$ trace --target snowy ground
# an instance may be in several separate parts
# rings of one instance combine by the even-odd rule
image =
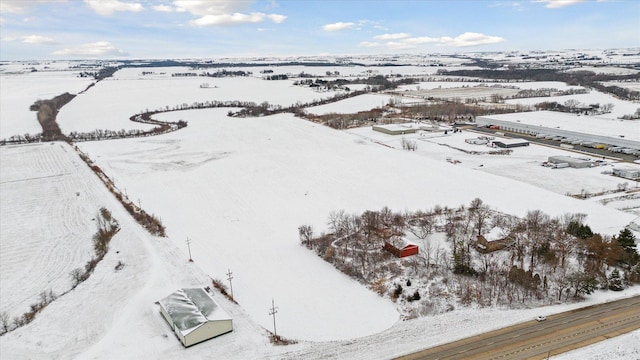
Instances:
[[[596,231],[614,235],[636,216],[604,207],[598,203],[581,201],[518,181],[405,151],[388,148],[353,135],[324,127],[286,115],[247,119],[227,118],[225,108],[162,114],[164,118],[183,117],[191,124],[181,131],[160,137],[87,143],[79,145],[109,174],[151,213],[160,214],[171,238],[186,253],[185,239],[189,236],[194,259],[210,276],[222,278],[229,267],[234,273],[234,292],[239,302],[263,327],[270,327],[271,320],[265,311],[273,297],[281,308],[279,332],[286,337],[311,340],[332,340],[373,334],[391,325],[398,318],[393,307],[341,275],[314,255],[298,245],[297,227],[309,223],[317,231],[324,231],[329,212],[343,209],[348,213],[388,206],[392,209],[423,209],[437,205],[456,207],[478,197],[500,211],[520,216],[532,209],[539,209],[554,216],[577,211],[588,214],[586,221]],[[379,314],[359,326],[361,312]],[[505,157],[495,161],[520,161],[516,154],[515,159]],[[536,165],[532,171],[547,171]],[[354,325],[344,328],[345,320]]]
[[[600,166],[591,168],[579,169],[568,168],[562,169],[554,169],[540,166],[551,156],[569,156],[577,158],[588,158],[589,155],[557,148],[533,144],[527,147],[514,148],[510,155],[476,155],[466,153],[458,149],[469,151],[487,152],[495,149],[482,145],[467,144],[464,140],[486,135],[486,134],[467,131],[445,135],[441,133],[419,133],[401,136],[394,136],[374,131],[368,127],[347,130],[348,132],[358,136],[365,141],[374,142],[398,149],[402,149],[402,138],[417,143],[416,155],[441,162],[449,160],[459,161],[455,166],[508,178],[553,192],[559,195],[579,194],[583,191],[594,193],[616,190],[620,184],[627,183],[630,189],[639,186],[637,182],[612,176],[602,172],[609,171],[614,167],[626,165],[613,160],[607,160]],[[621,208],[634,206],[636,200],[609,203],[611,207]],[[591,199],[586,202],[596,202],[596,199]]]
[[[542,308],[514,310],[461,308],[449,313],[394,323],[385,329],[356,339],[327,341],[304,341],[288,346],[274,346],[268,343],[265,329],[254,322],[255,315],[246,312],[242,297],[238,307],[217,294],[215,298],[234,319],[234,333],[184,349],[162,318],[155,302],[180,287],[208,285],[209,276],[202,269],[215,260],[215,256],[189,263],[180,239],[176,245],[173,238],[158,238],[149,235],[131,219],[104,187],[96,186],[92,194],[97,203],[110,209],[123,229],[112,239],[111,250],[90,278],[73,291],[50,304],[31,324],[0,337],[0,357],[15,359],[43,358],[80,359],[147,358],[204,357],[214,352],[221,357],[231,359],[331,359],[386,359],[523,321],[529,321],[538,314],[546,315],[616,298],[640,294],[640,289],[636,287],[620,293],[599,292],[581,304],[566,304]],[[637,331],[612,342],[603,343],[563,357],[563,359],[581,359],[586,354],[609,354],[608,359],[626,359],[638,352]],[[82,165],[67,144],[56,143],[2,148],[3,152],[15,153],[15,148],[38,157],[43,152],[59,157],[62,163]],[[291,307],[280,304],[278,325],[283,326]],[[13,174],[21,178],[33,173],[34,169],[15,166]],[[314,283],[326,275],[335,282],[335,276],[323,271],[305,279]],[[324,299],[299,298],[318,311],[317,302]],[[240,283],[238,276],[245,273],[234,268],[234,292]],[[91,174],[85,174],[85,182],[95,185],[99,181]],[[369,312],[368,317],[376,313],[371,304],[361,303]],[[62,216],[53,208],[48,208],[53,219]],[[126,265],[118,272],[113,267],[120,261]],[[355,326],[353,320],[343,319],[342,325]],[[86,214],[73,213],[72,219],[82,219]],[[292,275],[306,273],[303,268],[292,271]],[[308,289],[297,287],[295,293],[302,293]],[[39,284],[25,281],[33,289]],[[45,270],[49,264],[33,268]],[[279,262],[288,263],[285,258],[279,256]],[[66,243],[66,250],[77,245]],[[39,254],[41,260],[49,254]],[[355,289],[361,285],[351,284]],[[274,243],[272,239],[262,240]]]
[[[13,135],[35,134],[42,131],[35,114],[28,108],[37,100],[43,100],[50,99],[65,92],[76,94],[84,89],[94,81],[90,78],[78,78],[78,71],[55,71],[47,72],[41,71],[17,74],[0,73],[0,138],[7,138]]]
[[[60,143],[1,148],[2,232],[2,298],[0,310],[5,311],[5,283],[26,294],[22,303],[7,301],[7,308],[18,309],[43,290],[37,280],[15,285],[24,272],[5,271],[4,250],[43,266],[11,264],[12,269],[31,269],[34,280],[50,271],[49,252],[28,255],[18,238],[20,225],[5,227],[21,211],[37,209],[45,223],[24,223],[37,231],[50,227],[67,240],[61,252],[72,255],[82,240],[71,239],[76,231],[95,232],[86,216],[103,205],[110,210],[123,228],[113,239],[110,252],[89,280],[48,306],[32,323],[0,338],[0,358],[167,358],[208,356],[213,351],[225,358],[344,358],[355,359],[388,358],[533,318],[541,312],[548,314],[616,297],[640,294],[637,286],[622,293],[600,293],[581,304],[555,306],[541,309],[459,309],[450,313],[402,322],[394,306],[342,274],[299,245],[297,226],[310,223],[317,233],[325,230],[328,213],[343,209],[348,213],[389,206],[392,210],[419,210],[439,205],[458,206],[478,197],[497,210],[520,216],[535,208],[554,216],[569,212],[583,212],[593,230],[613,235],[636,216],[590,201],[582,201],[564,196],[565,191],[576,188],[615,187],[617,183],[596,172],[580,172],[580,183],[569,171],[550,179],[545,171],[567,171],[542,168],[539,163],[559,151],[537,146],[516,149],[510,156],[468,155],[444,145],[465,147],[464,138],[477,136],[465,133],[444,137],[416,137],[418,152],[401,151],[400,138],[374,132],[369,128],[340,132],[287,115],[241,119],[225,117],[229,108],[173,112],[158,115],[159,119],[189,121],[189,127],[163,136],[79,144],[131,198],[162,219],[167,228],[169,238],[151,237],[138,225],[86,169],[69,146]],[[102,82],[64,107],[58,117],[64,132],[100,129],[138,128],[142,126],[124,121],[141,110],[209,100],[243,100],[286,105],[319,97],[319,93],[281,81],[268,81],[252,78],[205,79],[219,88],[200,89],[203,79],[178,78],[139,79],[140,69],[130,69]],[[181,287],[209,285],[209,277],[225,279],[228,268],[234,273],[234,294],[240,305],[233,305],[217,294],[216,298],[234,318],[233,333],[184,350],[161,317],[154,302]],[[269,344],[265,330],[273,327],[268,312],[273,297],[278,307],[278,334],[301,341],[295,345],[276,347]],[[31,196],[63,200],[40,210],[39,204],[27,203]],[[50,235],[32,234],[34,246],[45,247]],[[66,272],[77,265],[67,263],[54,279],[64,286]],[[34,173],[59,175],[56,183],[40,181]],[[188,263],[186,239],[190,238],[194,263]],[[73,204],[68,196],[79,190],[81,203]],[[46,155],[58,166],[42,169]],[[33,169],[18,162],[23,158],[32,159]],[[125,262],[124,270],[114,271],[117,261]],[[448,156],[461,161],[457,166],[445,161]],[[75,168],[78,178],[65,174]],[[610,359],[624,358],[611,351]],[[347,110],[360,109],[356,101]],[[72,261],[83,263],[82,255]]]
[[[588,94],[580,94],[551,97],[527,98],[506,100],[506,103],[511,104],[534,105],[543,102],[558,102],[559,104],[563,104],[569,100],[575,100],[585,106],[597,103],[601,105],[610,103],[614,105],[611,113],[599,115],[600,117],[612,119],[616,119],[625,115],[633,114],[640,106],[640,104],[622,100],[607,94],[592,89]]]
[[[579,349],[572,351],[553,357],[558,360],[579,360],[583,359],[598,360],[627,359],[640,359],[640,329],[632,332],[601,342]]]

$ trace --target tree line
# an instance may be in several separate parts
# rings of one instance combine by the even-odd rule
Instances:
[[[398,279],[408,276],[421,279],[426,282],[436,278],[445,279],[450,293],[455,293],[462,304],[477,304],[481,306],[538,303],[542,304],[579,299],[598,289],[620,290],[634,283],[640,283],[640,257],[636,249],[635,237],[629,229],[622,229],[615,237],[594,233],[586,223],[584,214],[568,214],[552,217],[539,210],[528,211],[524,217],[520,218],[495,211],[479,199],[474,199],[469,205],[456,208],[436,206],[427,210],[395,212],[386,207],[378,211],[367,210],[361,214],[348,214],[343,211],[332,211],[327,220],[327,231],[316,235],[311,225],[303,225],[298,228],[301,244],[343,272],[385,296],[393,298]],[[402,244],[407,235],[424,242],[418,255],[399,260],[383,249],[385,243]],[[490,251],[484,248],[479,239],[493,229],[500,234],[502,246]],[[446,245],[430,241],[436,233],[443,233]],[[432,289],[421,289],[422,296],[429,295]]]

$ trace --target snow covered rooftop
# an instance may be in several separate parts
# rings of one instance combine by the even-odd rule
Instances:
[[[521,138],[501,138],[499,139],[494,140],[494,142],[499,142],[506,145],[515,145],[527,143],[528,145],[529,141],[526,140]]]
[[[499,240],[504,238],[504,230],[497,226],[492,228],[489,232],[483,235],[487,241],[494,241]]]
[[[536,126],[561,129],[569,131],[587,133],[591,134],[617,138],[622,136],[626,139],[636,141],[640,141],[640,121],[614,119],[610,119],[594,116],[579,115],[559,112],[547,111],[536,111],[534,112],[528,112],[482,116],[485,118],[498,120],[516,122]]]
[[[232,319],[215,301],[203,288],[184,288],[178,290],[170,295],[159,301],[160,305],[164,308],[177,328],[185,335],[208,321],[223,320]]]

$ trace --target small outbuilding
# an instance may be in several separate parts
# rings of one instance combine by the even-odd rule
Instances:
[[[493,143],[496,146],[502,148],[513,148],[518,147],[529,146],[529,141],[522,139],[518,138],[508,139],[504,139],[494,140]]]
[[[159,301],[161,313],[183,345],[187,347],[233,331],[232,319],[217,303],[205,289],[201,288],[184,288],[176,291],[163,299]]]
[[[401,258],[409,256],[418,254],[419,250],[418,245],[415,244],[405,239],[401,238],[402,239],[397,239],[385,242],[384,249],[395,255],[396,257]]]

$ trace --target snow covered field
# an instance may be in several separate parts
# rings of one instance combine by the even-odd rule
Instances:
[[[2,238],[0,245],[0,310],[18,314],[48,287],[63,292],[70,284],[69,270],[82,265],[91,255],[90,236],[96,231],[91,219],[102,205],[110,209],[123,228],[114,238],[110,252],[89,280],[48,306],[31,324],[0,337],[0,358],[155,358],[204,357],[214,351],[224,358],[356,359],[389,358],[529,319],[541,313],[549,314],[617,297],[640,294],[638,287],[619,293],[603,292],[589,298],[586,303],[520,310],[462,308],[450,313],[401,322],[394,304],[376,295],[299,245],[297,227],[308,223],[320,234],[330,212],[342,209],[349,213],[387,206],[394,210],[418,210],[438,205],[456,207],[478,197],[494,209],[519,216],[535,208],[554,216],[569,212],[582,212],[592,230],[613,235],[637,216],[589,200],[582,201],[564,196],[568,192],[615,188],[621,180],[600,173],[598,168],[552,170],[539,166],[547,157],[565,152],[540,146],[515,149],[509,156],[465,154],[451,147],[488,151],[486,147],[466,144],[463,139],[478,136],[467,132],[446,136],[406,136],[419,144],[416,153],[402,150],[401,139],[364,128],[340,132],[286,114],[259,118],[228,118],[228,108],[171,112],[157,115],[160,120],[188,120],[189,126],[177,132],[154,137],[79,144],[133,201],[160,217],[167,228],[168,238],[154,238],[137,225],[65,143],[0,148],[0,174]],[[292,85],[292,81],[266,81],[256,78],[172,78],[168,75],[143,78],[140,69],[126,69],[103,81],[65,106],[58,117],[63,132],[143,127],[127,119],[142,110],[210,100],[266,101],[284,106],[332,95]],[[217,300],[234,319],[234,333],[184,350],[160,315],[154,302],[180,287],[209,285],[210,277],[224,280],[228,269],[234,272],[233,288],[238,307],[216,294]],[[602,350],[612,360],[639,352],[636,344],[604,346],[566,355],[562,359],[583,358]],[[272,329],[272,318],[267,314],[273,298],[278,308],[278,334],[301,342],[280,348],[269,344],[265,329]],[[384,97],[372,95],[335,104],[341,111],[322,106],[318,113],[361,111]],[[628,344],[638,339],[637,330],[614,344]],[[194,263],[189,263],[185,239],[190,238]],[[122,271],[113,270],[119,260],[126,264]],[[455,165],[446,161],[449,157],[462,162]],[[199,88],[206,81],[212,88]],[[55,234],[61,241],[50,241]]]
[[[0,284],[0,309],[13,318],[29,310],[29,305],[38,301],[40,292],[51,290],[58,294],[71,288],[70,270],[83,266],[93,255],[91,237],[96,230],[94,219],[102,202],[98,194],[102,189],[102,184],[93,180],[91,172],[69,148],[58,143],[41,145],[6,147],[0,148],[0,160],[2,167],[0,174],[0,221],[2,225],[2,240],[0,244],[0,270],[2,277]]]
[[[518,181],[400,150],[390,149],[350,134],[323,127],[288,115],[246,119],[228,118],[224,109],[214,109],[162,114],[164,119],[183,118],[190,122],[189,128],[161,137],[80,144],[105,171],[126,187],[131,199],[140,198],[144,208],[161,216],[171,240],[186,253],[185,238],[192,239],[191,249],[195,262],[213,277],[222,278],[229,267],[234,273],[234,293],[241,304],[262,326],[269,328],[271,320],[265,311],[272,296],[280,306],[279,332],[286,337],[309,340],[332,340],[373,334],[391,325],[398,318],[391,303],[386,303],[345,277],[298,245],[297,228],[303,224],[311,224],[317,232],[326,230],[324,222],[330,212],[343,209],[348,213],[388,206],[393,209],[422,209],[436,205],[456,207],[478,197],[500,211],[520,216],[533,209],[539,209],[553,216],[577,211],[588,214],[586,221],[595,231],[614,235],[635,217],[593,202],[584,202]],[[367,309],[369,323],[360,322],[364,305]],[[344,328],[345,321],[354,325]]]
[[[28,108],[37,100],[43,100],[50,99],[65,92],[76,94],[84,89],[93,82],[93,78],[78,78],[78,71],[39,71],[18,74],[8,73],[0,73],[0,138],[7,138],[13,135],[35,134],[42,131],[35,114]]]

